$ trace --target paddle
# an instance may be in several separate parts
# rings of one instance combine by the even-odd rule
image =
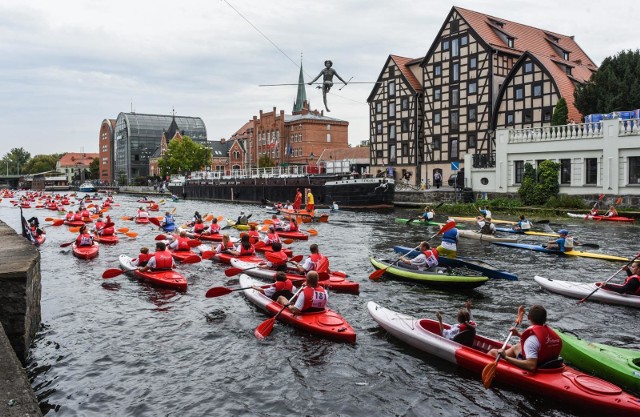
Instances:
[[[122,228],[117,229],[117,232],[122,233],[127,233],[129,230],[130,229],[126,227],[122,227]]]
[[[104,271],[102,275],[102,278],[107,279],[116,277],[123,274],[127,272],[127,271],[120,269],[111,268]]]
[[[212,287],[206,292],[205,296],[206,298],[210,298],[222,296],[237,291],[239,291],[254,288],[252,287],[246,287],[233,289],[225,287]]]
[[[160,234],[156,236],[154,240],[158,241],[161,240],[165,240],[169,238],[167,236],[163,234]]]
[[[227,277],[231,277],[239,274],[247,270],[255,269],[259,267],[257,264],[256,265],[248,268],[243,269],[241,268],[233,267],[226,269],[224,273]]]
[[[62,219],[55,219],[54,221],[53,219],[52,226],[60,226],[64,224],[64,220]]]
[[[149,217],[149,221],[156,226],[161,227],[161,223],[160,222],[157,218],[153,217]]]
[[[281,260],[280,258],[275,258],[273,252],[265,252],[265,257],[271,262],[277,262]],[[303,260],[303,255],[298,255],[288,259],[288,261],[286,262],[297,263]]]
[[[134,219],[134,217],[126,216],[122,216],[120,219],[124,221],[129,221]]]
[[[255,329],[254,334],[257,339],[262,340],[268,336],[272,331],[276,320],[279,316],[287,307],[299,294],[305,287],[303,284],[297,292],[288,300],[288,304],[283,306],[278,313],[272,317],[268,319],[263,322]]]
[[[482,372],[482,380],[484,387],[488,389],[491,385],[492,381],[495,377],[497,365],[501,357],[502,356],[498,354],[495,360],[487,365]],[[518,307],[518,314],[513,327],[517,327],[522,321],[525,311],[523,306]],[[510,331],[502,346],[501,350],[504,350],[509,341],[512,336],[512,332]]]
[[[612,275],[605,281],[601,283],[601,285],[596,287],[592,292],[582,299],[577,302],[577,304],[582,304],[596,292],[622,271],[623,271],[625,267],[629,267],[636,259],[640,258],[640,252],[638,253],[637,253],[635,257]]]
[[[61,248],[64,248],[69,246],[75,243],[76,241],[76,239],[73,240],[73,241],[61,244],[60,245]]]
[[[309,229],[305,230],[300,230],[307,233],[312,236],[317,236],[318,234],[317,230],[313,229]]]
[[[385,273],[387,269],[395,264],[401,260],[402,256],[389,265],[385,267],[375,271],[369,275],[369,279],[373,280],[377,280]],[[456,226],[455,222],[451,221],[453,222],[446,223],[438,232],[427,239],[427,242],[439,235],[449,230],[450,230]],[[419,249],[420,245],[411,250],[413,251]]]
[[[130,231],[132,232],[126,232],[125,235],[131,238],[134,238],[138,236],[138,233],[134,231]]]

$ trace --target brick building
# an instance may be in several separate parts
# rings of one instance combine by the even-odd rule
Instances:
[[[101,124],[99,135],[99,167],[100,180],[110,184],[114,180],[113,175],[113,148],[114,136],[116,121],[115,119],[104,119]]]

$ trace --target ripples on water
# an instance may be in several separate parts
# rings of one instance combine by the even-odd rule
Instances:
[[[471,293],[452,293],[391,280],[369,281],[371,255],[393,258],[392,245],[414,246],[437,230],[393,223],[393,217],[406,217],[414,212],[405,209],[387,213],[341,212],[332,216],[329,224],[312,224],[320,234],[312,239],[331,260],[332,268],[346,270],[361,286],[360,296],[331,293],[330,307],[343,314],[358,333],[356,346],[335,343],[306,335],[278,322],[272,334],[262,343],[254,338],[253,329],[268,317],[237,293],[207,300],[203,294],[212,286],[238,284],[223,274],[224,267],[207,261],[181,268],[190,283],[187,294],[155,288],[125,276],[104,280],[100,274],[107,268],[117,267],[119,253],[134,255],[142,245],[153,247],[156,229],[119,220],[122,215],[133,215],[137,206],[133,197],[119,196],[116,200],[123,205],[111,211],[118,227],[127,227],[139,233],[138,239],[125,238],[116,246],[103,245],[97,260],[80,261],[58,245],[74,238],[64,227],[48,228],[48,240],[42,248],[42,328],[33,346],[28,367],[35,391],[44,407],[55,408],[47,415],[66,416],[134,415],[139,416],[274,415],[529,416],[570,416],[574,414],[557,403],[501,386],[485,391],[479,376],[405,345],[384,332],[368,315],[365,302],[372,300],[390,308],[419,317],[433,318],[436,310],[444,311],[445,321],[453,322],[457,310],[470,295],[481,333],[503,340],[519,305],[543,304],[548,308],[550,324],[575,331],[585,339],[640,349],[635,323],[640,319],[638,310],[594,303],[577,306],[575,300],[541,290],[533,280],[534,274],[585,282],[604,279],[621,267],[619,263],[577,258],[564,258],[465,240],[460,244],[460,254],[481,258],[521,276],[519,281],[492,280]],[[563,225],[585,241],[601,243],[603,253],[635,255],[637,227],[565,219]],[[252,212],[255,220],[269,218],[261,207],[187,201],[164,205],[169,208],[177,207],[179,223],[189,218],[195,210],[234,217],[242,210]],[[0,217],[15,228],[19,226],[19,210],[2,205]],[[53,212],[33,209],[25,211],[25,216],[38,215],[42,220]],[[292,244],[297,253],[307,253],[309,241]]]

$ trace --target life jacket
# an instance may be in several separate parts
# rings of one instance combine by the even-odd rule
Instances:
[[[114,234],[115,232],[114,227],[107,227],[109,228],[104,228],[101,233],[102,236],[110,236]]]
[[[439,253],[435,250],[427,250],[422,252],[425,256],[427,260],[427,264],[430,268],[438,265],[439,261]]]
[[[174,225],[175,221],[173,217],[174,216],[168,215],[164,217],[165,226],[167,226]]]
[[[211,224],[208,229],[211,234],[215,234],[219,233],[221,228],[219,224],[215,223],[216,224]]]
[[[97,231],[101,231],[104,227],[104,225],[107,223],[103,222],[96,222],[95,225]]]
[[[277,251],[279,252],[271,252],[271,258],[273,258],[274,259],[269,261],[271,262],[273,267],[277,270],[281,270],[286,269],[286,265],[288,260],[288,256],[282,251]]]
[[[526,329],[522,334],[521,339],[522,355],[525,360],[526,358],[524,345],[527,338],[534,334],[535,334],[540,344],[540,348],[538,354],[538,364],[542,364],[549,361],[557,358],[560,354],[562,347],[562,342],[559,336],[549,327],[545,325],[533,325]]]
[[[291,222],[290,221],[288,231],[298,231],[298,227],[295,223]]]
[[[249,245],[249,246],[248,250],[243,244],[240,244],[239,256],[247,256],[254,255],[255,253],[255,249],[253,245]]]
[[[636,275],[631,275],[626,278],[624,284],[623,282],[623,286],[627,284],[630,281],[634,279],[638,280],[640,284],[640,276]],[[631,293],[627,293],[633,295],[640,296],[640,287],[639,285],[635,292]]]
[[[82,217],[83,217],[81,213],[75,213],[73,216],[73,221],[82,221]]]
[[[156,265],[155,270],[164,270],[171,269],[173,265],[173,260],[172,256],[170,252],[165,250],[166,251],[162,251],[156,252],[153,256],[155,257]]]
[[[572,237],[566,236],[568,237],[565,237],[564,245],[565,251],[569,251],[573,250],[574,246],[574,238]]]
[[[153,257],[154,257],[154,254],[149,253],[145,254],[144,253],[140,253],[137,258],[138,260],[138,266],[139,266],[143,267],[147,265],[148,261]]]
[[[467,322],[463,323],[459,323],[458,327],[460,331],[461,332],[469,330],[475,329],[475,323],[473,322]]]
[[[280,242],[280,239],[278,235],[274,233],[269,233],[268,232],[267,237],[268,242],[264,242],[270,245],[274,244],[272,243]]]
[[[220,243],[219,245],[221,248],[221,252],[228,249],[232,250],[235,248],[233,243],[230,241],[225,244],[224,243]]]
[[[305,311],[313,309],[321,310],[325,308],[327,302],[327,298],[325,290],[322,286],[318,286],[314,288],[310,287],[306,287],[303,289],[304,299],[304,303],[301,311]]]
[[[206,229],[205,225],[201,223],[196,223],[194,226],[194,232],[196,233],[200,233]]]
[[[140,210],[137,212],[137,216],[140,218],[148,218],[149,216],[149,215],[146,211],[142,210]]]
[[[82,218],[89,218],[91,214],[90,213],[89,211],[85,209],[86,210],[82,210],[81,213],[80,212]]]
[[[491,223],[488,223],[485,221],[483,226],[481,227],[480,232],[483,234],[492,234]]]
[[[274,219],[276,220],[272,220],[274,228],[274,229],[278,230],[282,230],[282,224],[280,220],[278,219]]]
[[[291,280],[288,279],[284,281],[276,281],[274,285],[276,292],[287,291],[292,291],[293,287],[293,284]]]
[[[73,221],[75,216],[76,215],[72,212],[68,212],[65,217],[65,220],[69,221]]]
[[[520,228],[523,230],[528,230],[532,228],[532,223],[528,220],[526,219],[519,222]]]
[[[458,231],[455,227],[447,231],[442,234],[442,241],[452,243],[457,243],[458,237],[457,239]]]
[[[313,265],[312,269],[319,273],[322,272],[329,272],[329,262],[328,258],[323,255],[319,253],[315,253],[317,254],[312,254],[309,256],[313,264]]]
[[[250,237],[254,237],[259,238],[260,236],[259,232],[256,230],[251,230],[247,232]]]
[[[180,251],[186,251],[190,250],[189,241],[190,239],[187,237],[178,237],[178,241],[177,250]]]
[[[91,235],[87,233],[82,233],[84,234],[79,235],[76,241],[77,246],[92,246],[93,244],[93,239]]]

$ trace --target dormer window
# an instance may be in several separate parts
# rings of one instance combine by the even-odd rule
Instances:
[[[507,40],[507,44],[509,48],[514,48],[514,38],[510,37],[508,37]]]
[[[569,60],[570,54],[568,51],[563,51],[563,56],[564,60]]]
[[[566,74],[571,75],[572,73],[572,68],[570,66],[566,66],[565,69]]]
[[[491,23],[492,24],[498,27],[502,28],[504,25],[504,23],[494,19],[489,19]]]

